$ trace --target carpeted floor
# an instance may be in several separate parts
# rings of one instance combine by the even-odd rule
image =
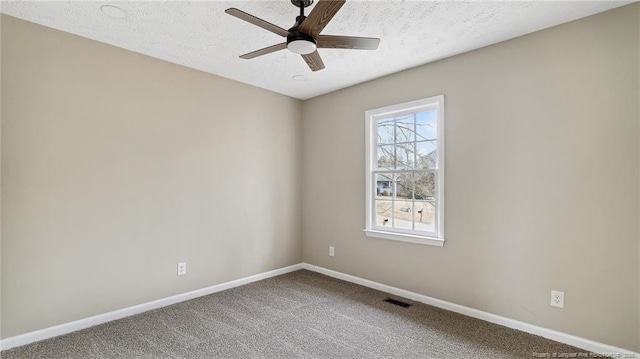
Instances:
[[[103,358],[408,358],[530,358],[546,353],[574,353],[582,351],[569,346],[479,320],[399,298],[414,305],[406,309],[381,301],[390,296],[381,292],[304,270],[291,273],[87,329],[82,331],[2,352],[2,358],[75,358],[80,359]]]

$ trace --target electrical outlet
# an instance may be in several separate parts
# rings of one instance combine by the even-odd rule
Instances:
[[[564,307],[564,292],[553,290],[551,292],[551,306],[562,308]]]
[[[333,246],[329,246],[329,256],[332,257],[335,255],[334,247]]]
[[[177,264],[177,275],[179,276],[186,275],[187,273],[187,264],[186,262],[182,262]]]

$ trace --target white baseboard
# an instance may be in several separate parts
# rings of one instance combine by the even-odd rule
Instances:
[[[294,265],[258,274],[246,277],[228,282],[157,300],[110,312],[75,321],[35,331],[4,339],[0,341],[0,350],[5,350],[81,330],[97,325],[152,310],[218,292],[265,279],[302,269],[302,264]]]
[[[218,292],[301,269],[305,269],[381,291],[454,312],[543,337],[596,353],[609,354],[619,354],[623,357],[640,358],[640,354],[631,351],[561,332],[545,328],[441,300],[398,288],[361,278],[306,263],[298,264],[258,274],[205,288],[161,299],[71,322],[0,340],[0,351],[24,345],[62,335],[126,317]]]
[[[604,354],[608,354],[612,357],[626,358],[640,358],[640,354],[624,349],[568,334],[504,317],[468,307],[456,304],[387,285],[350,275],[306,263],[302,263],[302,268],[332,277],[357,284],[412,300],[482,320],[536,335],[562,343],[596,353]]]

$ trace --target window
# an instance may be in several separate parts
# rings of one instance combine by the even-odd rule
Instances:
[[[444,241],[444,95],[371,110],[366,112],[367,137],[366,160],[367,183],[366,190],[366,224],[365,233],[369,236],[442,246]]]

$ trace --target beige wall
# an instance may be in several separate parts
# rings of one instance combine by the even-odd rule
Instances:
[[[310,263],[492,313],[633,350],[639,350],[639,287],[638,248],[639,142],[638,127],[639,29],[638,3],[305,101],[303,107],[303,259]],[[370,109],[440,94],[446,95],[446,244],[443,248],[365,237],[364,111]],[[565,291],[565,309],[550,307],[550,289]],[[335,257],[328,257],[328,245],[335,246]]]
[[[301,262],[301,101],[12,18],[2,16],[2,283],[2,334],[5,338]],[[176,277],[176,263],[188,262],[188,276]]]

